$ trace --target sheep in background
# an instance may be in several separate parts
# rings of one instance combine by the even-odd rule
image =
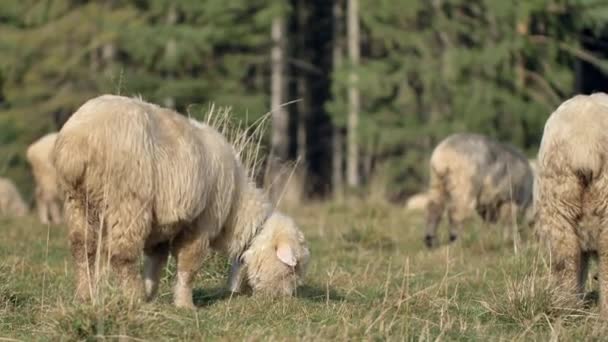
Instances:
[[[512,215],[514,209],[520,218],[528,211],[532,200],[533,174],[527,158],[511,145],[502,144],[482,135],[467,133],[458,133],[445,138],[433,151],[430,162],[430,181],[425,240],[426,245],[430,248],[436,245],[436,231],[444,211],[446,208],[450,227],[450,242],[456,240],[458,233],[462,230],[463,222],[476,212],[486,221],[493,223]]]
[[[546,122],[539,150],[537,178],[535,186],[536,232],[550,252],[551,258],[552,278],[556,285],[563,286],[573,294],[583,294],[588,266],[589,258],[597,255],[599,263],[600,310],[602,318],[608,318],[608,232],[605,228],[608,220],[608,95],[604,93],[597,93],[590,95],[577,95],[562,103],[551,115]]]
[[[44,224],[52,223],[57,224],[62,221],[61,203],[62,199],[59,189],[56,172],[51,160],[51,155],[57,137],[57,133],[50,133],[37,140],[28,147],[26,154],[27,160],[31,167],[36,184],[35,195],[37,208],[40,220]]]
[[[7,216],[18,217],[22,217],[28,214],[29,210],[27,205],[24,201],[20,193],[14,183],[9,179],[0,177],[0,215]]]
[[[409,197],[406,203],[405,207],[406,211],[424,211],[426,210],[428,205],[429,197],[427,192],[420,192]]]
[[[230,277],[231,289],[239,290],[248,285],[256,292],[291,295],[303,276],[309,257],[309,252],[303,235],[294,222],[274,209],[264,192],[256,187],[237,157],[235,150],[218,131],[207,125],[190,120],[175,112],[144,101],[120,96],[104,95],[84,103],[67,122],[59,133],[54,152],[54,161],[65,196],[65,217],[70,229],[70,246],[76,266],[77,296],[86,300],[95,286],[94,275],[87,272],[93,269],[98,235],[102,229],[109,238],[106,245],[111,266],[128,294],[141,299],[143,291],[150,300],[157,290],[161,271],[170,251],[177,261],[177,279],[174,290],[174,304],[179,307],[193,307],[192,282],[209,248],[226,253],[234,265]],[[143,249],[145,256],[145,282],[141,281],[137,265],[138,256]]]

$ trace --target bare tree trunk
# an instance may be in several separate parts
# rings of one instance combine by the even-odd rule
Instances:
[[[273,44],[271,52],[271,99],[272,121],[272,130],[271,145],[272,153],[275,157],[285,160],[288,156],[288,144],[289,122],[287,112],[284,107],[281,107],[285,100],[285,82],[284,78],[285,62],[285,26],[283,18],[279,16],[273,19],[272,26],[272,40]]]
[[[347,138],[347,181],[349,186],[357,186],[360,184],[359,169],[359,158],[358,131],[360,104],[360,98],[357,69],[359,65],[360,53],[359,15],[358,0],[348,0],[348,6],[347,13],[348,19],[347,23],[348,35],[348,49],[351,68],[348,91],[349,107],[347,129],[348,127]]]
[[[332,158],[332,183],[334,196],[338,199],[342,199],[344,186],[344,145],[343,128],[334,123],[332,142],[333,149]],[[335,0],[333,7],[333,23],[334,27],[333,38],[333,70],[338,70],[343,67],[344,51],[344,19],[343,0]]]
[[[284,20],[282,16],[277,16],[272,20],[271,36],[273,44],[271,50],[271,107],[272,115],[271,152],[265,179],[264,181],[269,188],[269,192],[272,200],[276,201],[282,190],[281,182],[276,182],[280,176],[282,163],[288,159],[289,147],[289,119],[288,114],[285,108],[281,106],[285,101],[286,93],[286,83],[284,78],[285,68],[285,55],[286,47],[285,34],[286,30]]]
[[[344,182],[343,175],[344,148],[343,135],[342,128],[334,126],[333,131],[332,143],[333,147],[332,166],[332,180],[333,190],[334,196],[338,199],[342,199],[343,195]]]
[[[305,171],[307,165],[308,147],[307,141],[308,121],[311,108],[309,86],[307,72],[300,69],[297,74],[297,79],[296,83],[298,100],[297,107],[298,116],[297,123],[297,155],[300,160],[299,163]],[[309,14],[306,6],[307,0],[297,0],[296,6],[297,34],[297,46],[299,58],[310,62],[310,57],[309,48],[306,41],[306,37],[307,23]]]
[[[176,58],[177,52],[177,43],[174,38],[169,38],[166,44],[165,49],[165,55],[168,60],[172,60],[172,59]],[[171,5],[168,11],[167,16],[166,22],[168,26],[175,25],[177,21],[177,17],[178,13],[174,5]],[[171,96],[167,96],[164,100],[164,106],[170,108],[175,108],[175,99]],[[170,80],[173,79],[173,74],[169,74],[166,79]]]

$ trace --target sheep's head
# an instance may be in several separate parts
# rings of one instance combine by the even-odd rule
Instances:
[[[294,294],[297,287],[302,282],[310,256],[304,236],[290,217],[275,211],[267,219],[262,230],[252,243],[250,247],[242,256],[242,265],[248,285],[252,288],[253,292],[261,293],[275,296],[279,295],[290,296]]]

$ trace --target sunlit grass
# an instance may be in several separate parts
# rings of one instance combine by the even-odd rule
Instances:
[[[228,270],[227,260],[216,254],[210,256],[196,279],[194,297],[199,309],[195,312],[173,308],[171,290],[175,266],[172,260],[164,273],[159,295],[153,302],[134,307],[109,293],[101,305],[80,305],[73,302],[74,287],[71,260],[67,246],[66,228],[40,226],[33,217],[16,220],[0,219],[3,237],[0,241],[0,337],[21,340],[88,340],[103,336],[113,339],[128,337],[146,340],[198,340],[212,338],[233,340],[302,339],[310,340],[347,339],[436,340],[548,340],[553,336],[565,341],[605,337],[606,327],[597,319],[597,304],[570,300],[547,286],[547,267],[534,246],[529,244],[514,256],[511,241],[504,238],[500,227],[471,223],[456,244],[429,251],[423,245],[422,214],[407,214],[400,208],[379,203],[341,203],[311,204],[290,210],[305,232],[313,255],[307,279],[295,298],[275,299],[243,295],[232,297],[223,290]],[[597,287],[597,282],[590,277],[588,292]],[[49,235],[47,256],[47,230]]]

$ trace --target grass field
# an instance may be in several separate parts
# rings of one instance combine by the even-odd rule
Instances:
[[[228,270],[227,260],[217,255],[210,256],[196,281],[195,302],[199,307],[197,311],[175,309],[171,304],[171,287],[175,263],[169,264],[158,296],[154,302],[133,308],[110,295],[101,299],[103,303],[96,306],[74,304],[71,259],[67,247],[66,228],[41,226],[33,217],[16,220],[0,219],[0,340],[152,340],[294,340],[480,340],[599,340],[608,336],[608,327],[598,321],[596,303],[576,304],[562,299],[548,287],[546,262],[538,256],[537,248],[530,244],[520,246],[518,254],[514,254],[512,242],[500,227],[471,223],[455,244],[428,251],[423,244],[423,218],[421,214],[407,214],[401,208],[385,205],[359,204],[341,205],[329,203],[303,206],[291,212],[305,232],[311,248],[312,257],[307,279],[295,298],[273,300],[254,296],[230,296],[222,290]],[[588,292],[597,289],[597,282],[589,275]],[[440,238],[446,242],[445,232]]]

